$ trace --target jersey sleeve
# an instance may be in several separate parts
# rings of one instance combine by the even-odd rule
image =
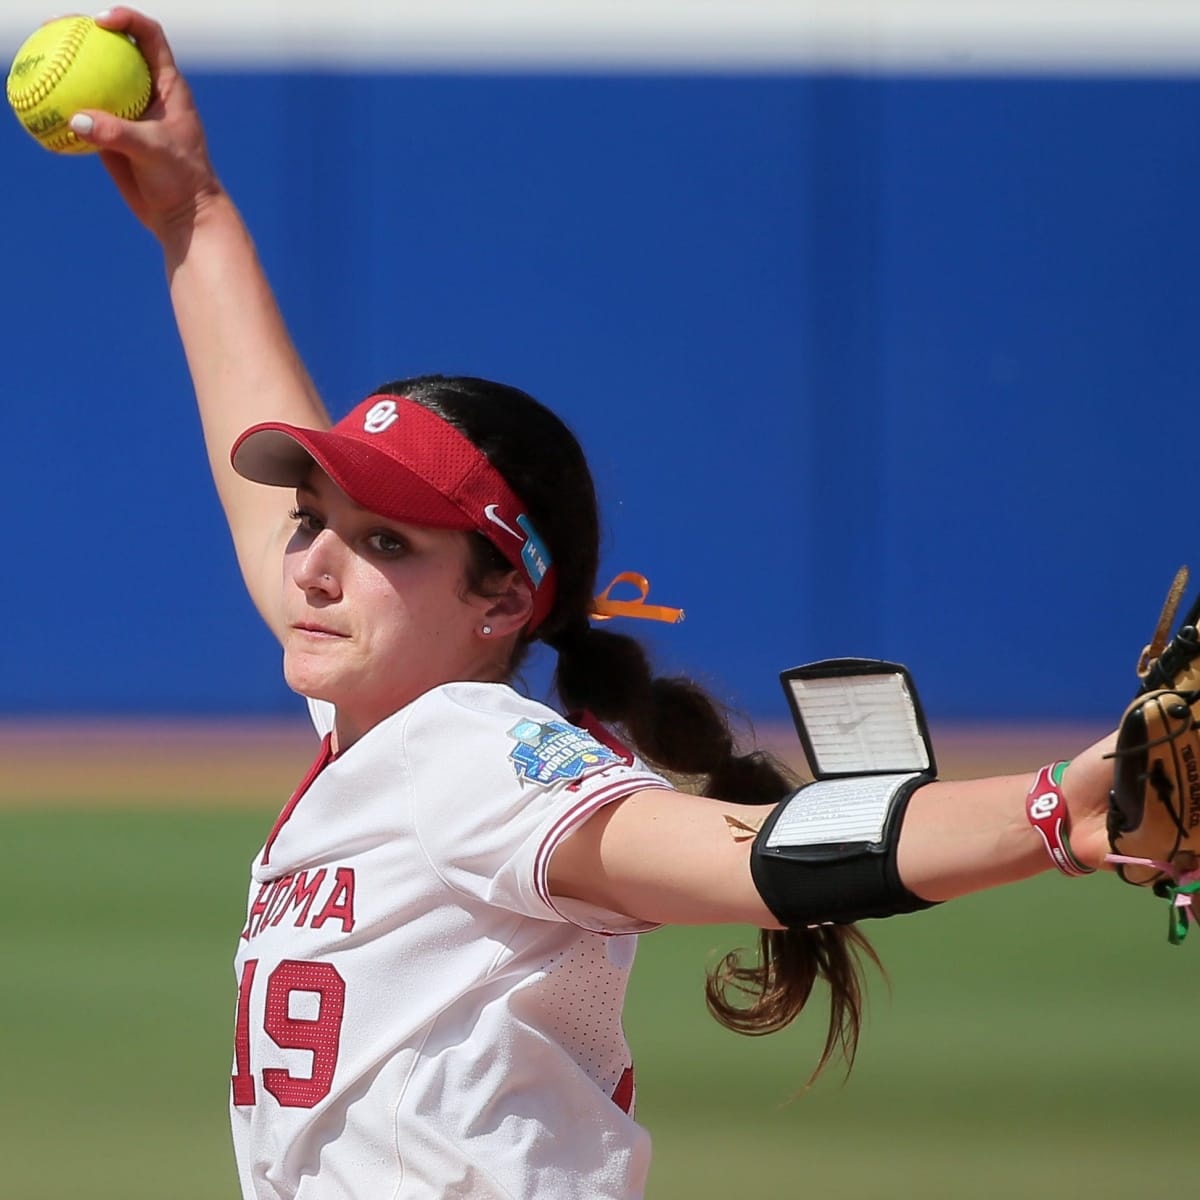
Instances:
[[[430,866],[448,886],[473,899],[538,919],[566,921],[599,934],[643,932],[655,926],[578,902],[550,896],[547,871],[555,849],[598,810],[641,789],[671,787],[665,779],[574,726],[553,711],[498,685],[454,685],[423,697],[404,726],[404,742],[414,826]]]

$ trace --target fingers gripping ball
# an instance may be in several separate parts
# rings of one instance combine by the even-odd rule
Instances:
[[[152,86],[150,67],[136,46],[127,36],[104,29],[86,16],[68,16],[49,22],[36,31],[18,50],[7,79],[7,99],[26,130],[46,149],[59,153],[89,153],[95,148],[78,139],[68,124],[73,115],[83,109],[103,110],[131,120],[140,116],[149,103]]]

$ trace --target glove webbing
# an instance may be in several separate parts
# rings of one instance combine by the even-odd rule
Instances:
[[[1168,640],[1176,611],[1188,585],[1189,573],[1187,567],[1180,567],[1169,590],[1151,642],[1144,650],[1138,665],[1137,674],[1142,681],[1142,692],[1172,687],[1175,678],[1200,652],[1200,637],[1197,633],[1197,623],[1200,619],[1200,597],[1193,603],[1174,638]]]

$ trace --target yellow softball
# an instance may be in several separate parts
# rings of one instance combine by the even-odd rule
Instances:
[[[87,16],[67,16],[50,22],[38,29],[18,50],[7,78],[7,99],[25,129],[46,149],[59,153],[89,153],[95,148],[77,138],[67,124],[73,115],[83,109],[103,110],[131,120],[141,115],[150,101],[152,82],[147,62],[129,36],[104,29]]]

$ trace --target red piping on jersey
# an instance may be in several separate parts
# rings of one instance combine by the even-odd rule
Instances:
[[[644,789],[663,787],[661,781],[651,776],[634,776],[624,778],[606,785],[581,800],[579,804],[560,816],[547,833],[536,853],[533,872],[535,889],[540,897],[548,906],[557,911],[549,892],[546,879],[551,856],[564,837],[599,809]]]
[[[333,758],[331,734],[326,734],[322,741],[317,757],[304,778],[278,817],[265,844],[262,857],[262,865],[268,865],[271,848],[278,835],[292,814],[301,799],[321,771]]]
[[[632,1116],[635,1094],[634,1069],[631,1065],[626,1067],[611,1098],[620,1110]]]

